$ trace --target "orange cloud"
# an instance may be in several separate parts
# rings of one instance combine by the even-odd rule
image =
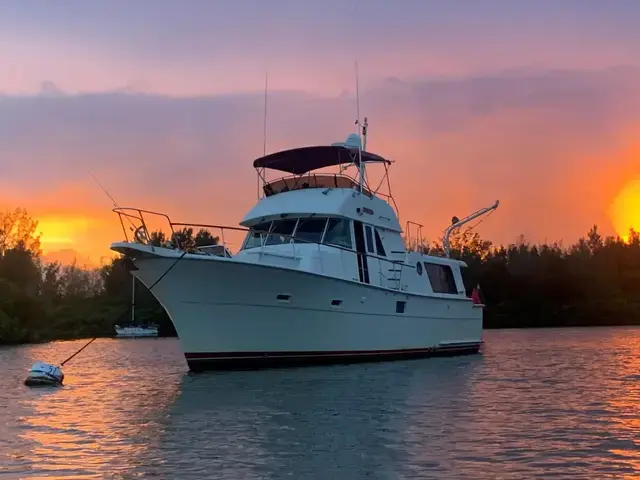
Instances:
[[[74,261],[79,265],[94,266],[100,264],[103,257],[112,258],[113,254],[108,248],[108,237],[114,234],[114,229],[107,221],[96,216],[84,216],[77,214],[73,215],[51,215],[37,217],[38,223],[38,230],[41,234],[41,243],[44,256],[48,261],[59,261],[63,263],[70,263]]]
[[[597,222],[605,233],[614,233],[607,208],[628,180],[638,175],[633,137],[637,130],[632,112],[640,107],[640,75],[633,69],[596,72],[541,73],[528,77],[461,78],[449,81],[387,82],[375,90],[362,92],[362,110],[370,119],[369,149],[397,161],[391,168],[392,191],[400,208],[401,223],[411,220],[425,224],[425,235],[434,240],[456,215],[461,216],[498,199],[503,203],[495,214],[478,227],[481,234],[499,243],[512,243],[521,232],[532,241],[574,241]],[[9,207],[22,206],[42,222],[43,245],[48,255],[71,249],[97,263],[109,253],[109,244],[124,237],[110,200],[86,171],[91,169],[120,205],[166,212],[174,221],[235,225],[257,199],[256,174],[250,162],[262,153],[262,95],[245,95],[179,99],[146,95],[111,94],[54,98],[1,99],[0,121],[5,120],[11,140],[3,154],[3,175],[0,179],[1,202]],[[308,144],[324,144],[342,140],[353,130],[353,99],[273,92],[269,99],[268,151]],[[227,233],[236,249],[244,236]],[[371,170],[372,184],[380,178]],[[150,228],[167,227],[160,222]]]

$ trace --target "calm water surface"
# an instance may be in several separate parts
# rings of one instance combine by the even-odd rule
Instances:
[[[360,365],[189,375],[176,339],[98,340],[65,366],[66,384],[63,388],[29,388],[21,385],[28,367],[36,360],[60,362],[84,342],[68,342],[0,349],[4,380],[0,393],[0,478],[47,478],[310,479],[490,479],[575,478],[596,479],[640,477],[640,328],[592,328],[485,332],[485,353],[477,356]]]

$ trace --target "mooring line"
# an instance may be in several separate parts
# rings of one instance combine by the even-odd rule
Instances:
[[[187,253],[185,250],[162,275],[150,286],[148,290],[151,291],[175,266]],[[77,351],[72,355],[62,362],[61,362],[60,366],[63,366],[82,351],[99,337],[94,337]],[[128,307],[127,310],[122,312],[118,317],[119,318],[128,312]]]

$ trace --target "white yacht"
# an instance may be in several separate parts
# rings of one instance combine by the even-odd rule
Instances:
[[[151,245],[145,219],[148,215],[163,215],[172,233],[189,224],[173,222],[165,215],[138,209],[116,208],[128,241],[113,243],[111,249],[129,258],[133,274],[151,289],[174,323],[189,368],[193,371],[212,369],[248,368],[319,363],[342,363],[478,353],[482,340],[482,305],[467,296],[461,273],[464,263],[449,257],[449,234],[458,227],[498,207],[497,202],[449,225],[444,236],[446,256],[432,256],[408,249],[392,197],[368,186],[366,167],[381,166],[388,187],[390,160],[366,151],[367,119],[344,143],[296,148],[266,155],[253,161],[263,187],[257,203],[242,219],[239,227],[191,225],[221,230],[222,247],[220,251],[192,248],[183,250],[179,244]],[[242,230],[247,233],[241,248],[232,255],[223,240],[230,230]],[[266,171],[282,172],[288,176],[268,181]],[[348,167],[355,167],[355,179],[345,174]],[[338,173],[317,172],[335,166]],[[127,230],[136,232],[129,241]],[[135,228],[126,229],[128,221]]]

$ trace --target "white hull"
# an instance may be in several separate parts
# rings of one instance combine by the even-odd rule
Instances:
[[[167,311],[174,324],[189,366],[194,370],[267,364],[324,361],[336,362],[453,354],[477,353],[481,342],[482,328],[482,311],[468,298],[445,298],[407,293],[297,270],[216,257],[197,258],[187,255],[151,290]],[[170,259],[153,253],[148,256],[137,255],[135,275],[147,286],[153,284],[176,260],[176,252],[156,248],[156,253],[170,252]],[[404,313],[397,313],[397,301],[406,302]],[[130,244],[136,250],[146,247]],[[340,305],[331,305],[335,301],[340,301]]]

